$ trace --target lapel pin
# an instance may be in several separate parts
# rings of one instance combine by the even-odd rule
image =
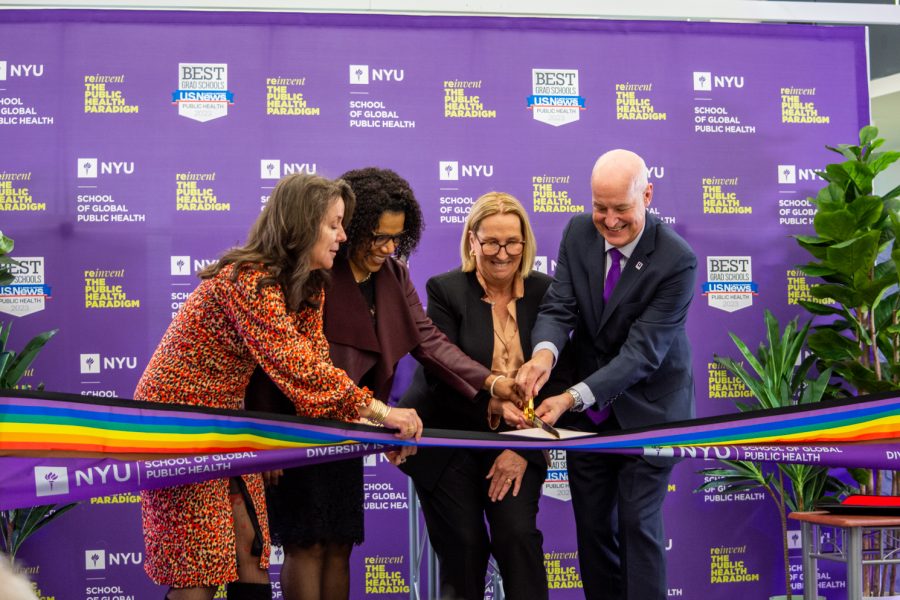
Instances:
[[[643,266],[643,263],[639,261],[635,264],[635,268],[636,270],[640,270]]]

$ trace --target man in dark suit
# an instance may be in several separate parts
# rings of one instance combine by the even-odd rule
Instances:
[[[536,413],[552,424],[566,411],[581,412],[581,428],[603,433],[693,418],[693,386],[690,349],[685,324],[695,282],[696,257],[686,242],[647,210],[654,193],[642,158],[627,150],[613,150],[598,158],[591,175],[593,215],[574,216],[563,233],[554,280],[546,295],[531,338],[536,344],[531,360],[521,367],[516,382],[527,395],[534,395],[548,378],[559,351],[571,340],[576,357],[578,383],[559,395],[544,399]],[[587,600],[663,600],[667,596],[662,508],[674,459],[569,452],[568,463],[582,579]]]

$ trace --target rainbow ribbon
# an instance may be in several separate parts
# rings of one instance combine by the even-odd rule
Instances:
[[[185,483],[363,455],[414,442],[396,439],[391,431],[375,427],[270,414],[202,408],[119,399],[99,399],[59,393],[7,392],[0,399],[0,509],[83,499],[90,497]],[[900,469],[900,397],[879,395],[772,410],[699,419],[607,435],[558,440],[535,440],[490,433],[427,430],[418,445],[480,448],[547,449],[587,451],[652,456],[790,462],[831,466]]]

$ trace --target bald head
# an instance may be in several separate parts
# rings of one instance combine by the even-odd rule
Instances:
[[[613,149],[600,156],[595,163],[591,174],[592,186],[596,179],[627,181],[632,193],[642,193],[648,184],[646,163],[639,155],[631,151],[623,149]]]
[[[647,170],[644,160],[634,152],[622,149],[608,151],[598,158],[592,170],[591,183],[594,224],[603,237],[613,246],[622,247],[634,240],[642,230],[645,222],[645,212],[652,198],[653,186],[647,179]]]

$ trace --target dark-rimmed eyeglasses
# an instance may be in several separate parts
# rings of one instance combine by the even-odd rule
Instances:
[[[382,247],[386,245],[390,242],[393,242],[395,246],[399,246],[399,245],[406,235],[407,232],[403,231],[397,234],[382,234],[374,233],[372,234],[371,243],[373,247]]]
[[[501,249],[505,249],[508,256],[518,256],[523,253],[525,245],[524,241],[517,240],[509,241],[503,244],[493,240],[483,241],[475,234],[475,239],[480,245],[482,252],[485,256],[493,256],[499,254]]]

